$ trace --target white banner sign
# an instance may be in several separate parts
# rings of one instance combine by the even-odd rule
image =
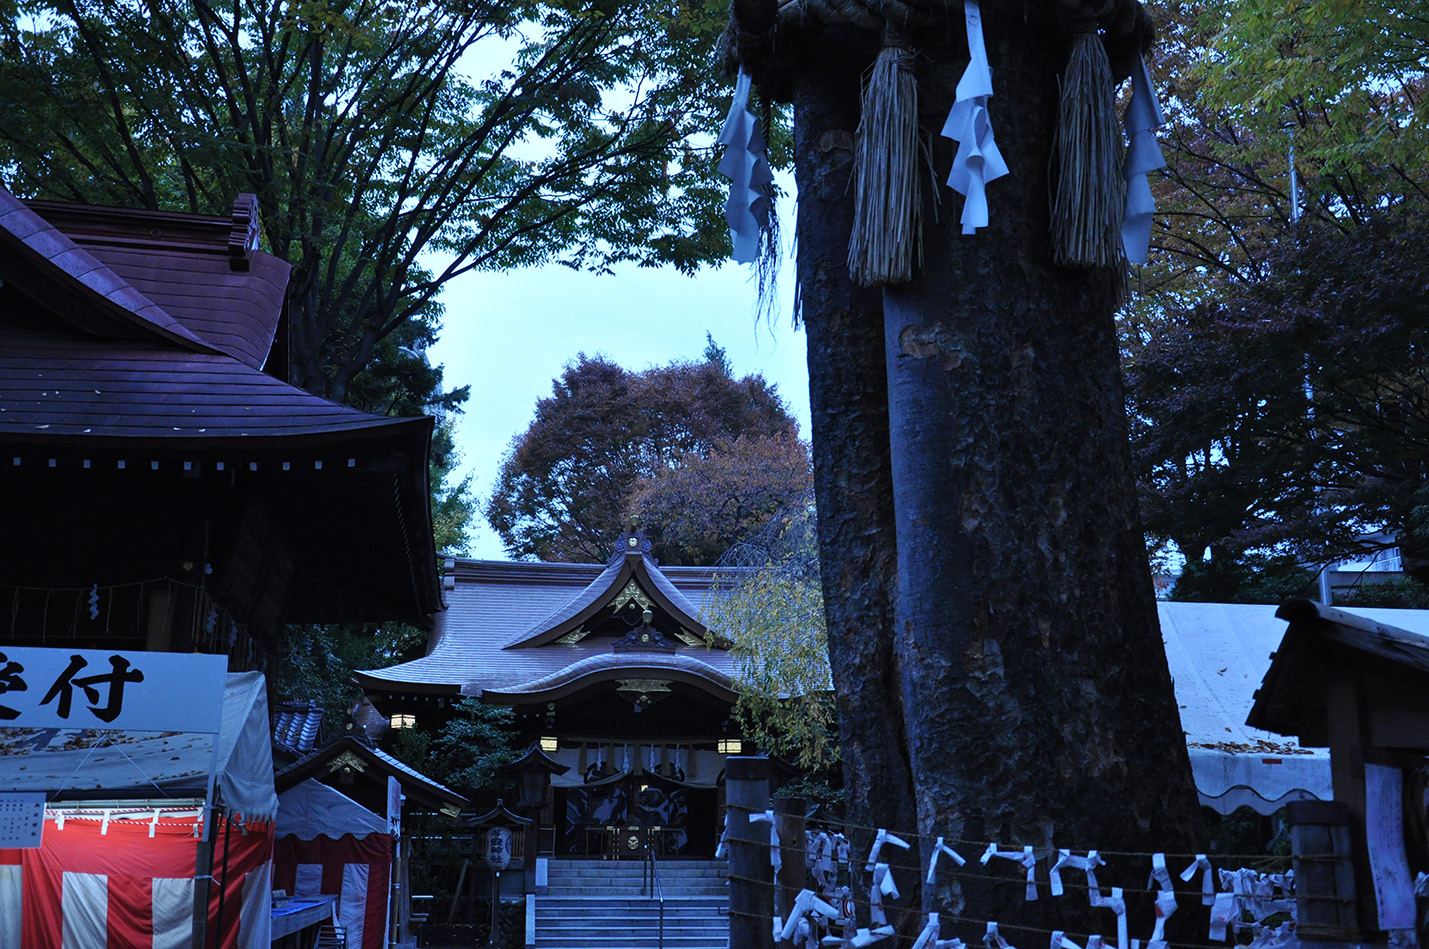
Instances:
[[[226,656],[153,652],[14,647],[0,645],[0,727],[121,730],[218,734],[220,728],[227,667]]]

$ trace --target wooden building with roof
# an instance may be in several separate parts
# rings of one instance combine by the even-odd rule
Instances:
[[[523,742],[538,745],[554,766],[541,769],[551,786],[537,813],[539,851],[557,856],[616,855],[629,827],[650,830],[655,844],[668,856],[709,856],[715,848],[723,799],[723,757],[741,750],[729,716],[736,698],[735,661],[727,643],[709,633],[703,611],[720,587],[715,568],[661,567],[650,555],[650,541],[634,528],[623,534],[606,565],[448,560],[444,580],[448,610],[438,616],[425,657],[383,669],[360,671],[355,678],[380,711],[397,721],[439,726],[465,696],[513,709]]]
[[[442,605],[430,524],[427,465],[432,420],[378,417],[327,401],[287,383],[286,329],[288,263],[259,250],[256,199],[241,195],[230,215],[175,214],[20,200],[0,189],[0,516],[7,542],[0,551],[0,643],[227,653],[231,670],[259,668],[285,623],[398,619],[424,624]]]

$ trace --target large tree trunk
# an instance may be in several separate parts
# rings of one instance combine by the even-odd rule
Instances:
[[[819,546],[829,646],[839,713],[839,731],[850,825],[910,833],[917,825],[893,648],[893,595],[896,584],[896,559],[880,292],[856,287],[849,278],[846,258],[853,213],[851,181],[854,137],[859,118],[860,75],[877,51],[877,39],[864,32],[847,27],[826,29],[798,70],[793,91],[799,198],[797,228],[799,294],[807,333]],[[898,874],[901,888],[917,905],[917,870]],[[868,853],[867,832],[853,834],[856,864]],[[915,856],[887,847],[882,859],[911,865]]]
[[[981,6],[995,87],[991,121],[1012,173],[989,187],[993,224],[972,237],[960,234],[957,199],[947,201],[936,219],[927,209],[926,263],[910,285],[885,290],[884,302],[899,573],[897,655],[921,832],[1016,846],[1185,851],[1199,813],[1160,635],[1135,498],[1113,319],[1116,286],[1109,273],[1054,267],[1049,240],[1048,164],[1057,110],[1057,73],[1066,59],[1068,39],[1043,9],[988,1]],[[923,129],[941,129],[967,57],[961,26],[926,33],[948,41],[921,49],[919,85]],[[985,920],[1015,902],[1017,920],[1037,925],[1037,913],[1069,908],[1066,901],[1023,906],[1021,885],[978,883],[977,888],[946,886],[927,902]],[[953,142],[936,139],[933,164],[943,174],[953,161]],[[1107,878],[1135,878],[1130,867],[1111,867]]]

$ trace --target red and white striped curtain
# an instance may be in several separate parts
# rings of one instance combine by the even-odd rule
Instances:
[[[350,834],[334,839],[324,836],[307,841],[294,836],[278,837],[274,850],[274,888],[289,891],[293,896],[340,895],[338,922],[346,931],[348,949],[382,949],[387,923],[387,905],[391,865],[391,838],[385,834],[374,833],[360,839]]]
[[[194,819],[104,820],[70,817],[61,826],[47,819],[41,849],[0,849],[0,949],[187,949],[192,939],[195,861],[198,841],[193,835]],[[267,949],[271,940],[270,860],[273,840],[271,823],[245,828],[221,820],[214,829],[213,885],[209,892],[208,945],[217,949]]]

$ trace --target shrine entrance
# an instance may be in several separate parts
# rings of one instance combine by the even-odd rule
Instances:
[[[717,816],[720,792],[718,788],[698,787],[648,773],[626,774],[583,786],[555,788],[554,808],[556,821],[554,856],[615,859],[639,859],[648,845],[660,857],[712,857],[718,838]]]

